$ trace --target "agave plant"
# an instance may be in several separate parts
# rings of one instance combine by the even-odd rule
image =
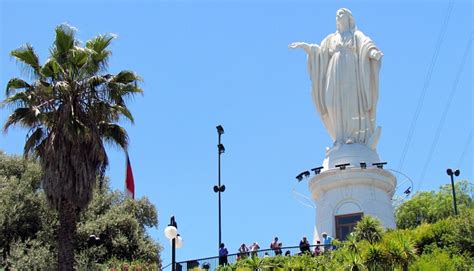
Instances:
[[[384,269],[385,267],[387,262],[387,258],[384,250],[380,244],[373,244],[367,243],[367,246],[365,251],[364,252],[364,257],[362,257],[366,260],[364,262],[368,269],[372,271],[382,270],[386,270]]]
[[[12,51],[10,55],[24,65],[32,77],[32,81],[28,82],[20,78],[13,78],[7,83],[6,92],[7,97],[2,104],[12,106],[13,112],[8,118],[4,126],[5,132],[11,125],[18,125],[29,129],[24,147],[24,156],[33,155],[39,159],[43,171],[42,186],[49,202],[59,213],[60,226],[57,233],[58,245],[58,269],[63,270],[73,270],[74,256],[74,248],[73,244],[79,212],[85,208],[91,200],[93,188],[98,180],[102,180],[108,161],[104,143],[110,143],[126,150],[128,143],[128,137],[126,131],[116,123],[123,117],[133,122],[133,118],[125,103],[126,98],[143,91],[136,85],[140,78],[132,71],[122,71],[115,75],[105,73],[111,52],[108,48],[115,35],[107,34],[98,36],[86,42],[84,47],[75,37],[76,29],[63,23],[55,29],[56,36],[48,58],[42,65],[32,46],[28,44]]]
[[[345,258],[344,265],[344,270],[351,271],[359,271],[366,270],[366,268],[359,254],[351,250],[347,250],[347,252],[343,254]]]
[[[380,241],[382,236],[383,230],[381,224],[379,220],[371,216],[364,216],[357,224],[355,228],[353,233],[354,235],[358,241],[362,240],[366,240],[370,243],[372,244]]]
[[[386,244],[387,253],[390,261],[393,266],[397,265],[401,267],[401,269],[405,271],[408,270],[409,264],[416,260],[416,251],[413,242],[405,235],[401,232],[395,232],[393,236],[388,237]]]

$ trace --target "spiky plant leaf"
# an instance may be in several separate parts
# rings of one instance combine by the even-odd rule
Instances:
[[[35,52],[33,48],[30,44],[26,44],[26,45],[14,50],[10,53],[11,56],[15,58],[20,62],[23,63],[25,68],[32,71],[36,77],[40,74],[40,68],[39,59]]]
[[[31,87],[30,86],[27,82],[19,78],[13,78],[8,81],[6,89],[6,95],[9,96],[13,94],[15,92],[13,91],[24,89]]]

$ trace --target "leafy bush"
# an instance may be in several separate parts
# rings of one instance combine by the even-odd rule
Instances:
[[[442,185],[438,192],[432,191],[428,192],[424,191],[416,194],[409,200],[400,205],[396,210],[396,221],[397,227],[403,229],[416,227],[423,223],[435,223],[440,220],[445,219],[453,215],[454,215],[451,185]],[[465,180],[457,181],[455,185],[458,209],[461,215],[467,211],[474,208],[474,202],[473,198],[474,190],[474,185]]]
[[[8,260],[8,265],[11,269],[20,271],[23,270],[56,270],[56,255],[52,251],[50,246],[38,240],[29,240],[29,239],[23,242],[17,241],[12,244],[10,254]]]
[[[0,269],[27,270],[54,270],[56,262],[56,242],[55,238],[58,225],[57,215],[48,207],[44,193],[40,188],[41,170],[37,163],[33,161],[24,160],[20,157],[10,156],[0,153]],[[108,180],[105,180],[102,187],[95,187],[94,198],[88,208],[82,214],[78,225],[75,243],[76,255],[75,259],[77,268],[81,270],[103,270],[99,267],[114,258],[127,264],[138,263],[139,268],[151,266],[157,267],[160,263],[159,253],[162,248],[146,233],[146,227],[158,227],[157,212],[155,206],[145,197],[135,200],[128,199],[120,191],[110,191]],[[94,246],[88,245],[88,239],[92,233],[100,238],[100,242]]]
[[[410,266],[410,270],[417,271],[431,270],[434,271],[453,271],[472,270],[471,268],[474,264],[472,260],[461,255],[454,255],[450,256],[447,252],[439,248],[435,248],[432,252],[428,254],[424,254],[416,261]]]

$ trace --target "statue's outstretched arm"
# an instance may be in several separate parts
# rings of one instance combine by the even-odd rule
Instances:
[[[370,51],[369,56],[370,58],[375,60],[378,61],[381,59],[384,54],[379,50],[375,48],[374,48]]]
[[[303,42],[292,42],[288,47],[292,49],[303,48],[308,55],[311,51],[312,46],[313,47],[317,47],[319,50],[319,45],[315,44],[310,44]]]

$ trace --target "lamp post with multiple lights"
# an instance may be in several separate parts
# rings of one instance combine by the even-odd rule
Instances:
[[[218,244],[218,248],[222,242],[222,241],[221,234],[222,236],[221,227],[221,192],[225,192],[225,185],[221,185],[221,154],[225,152],[225,148],[223,144],[221,144],[221,135],[224,134],[224,130],[222,126],[218,125],[216,128],[218,133],[218,146],[217,144],[218,150],[218,184],[213,187],[214,192],[218,193]]]
[[[176,248],[181,248],[183,243],[182,240],[181,236],[178,234],[177,229],[177,224],[173,215],[170,220],[170,224],[165,228],[164,233],[167,238],[171,241],[172,251],[172,264],[171,262],[172,271],[176,271],[176,261],[175,254]]]
[[[455,176],[459,176],[460,174],[460,170],[458,169],[454,171],[450,168],[447,169],[447,174],[451,177],[451,181],[452,189],[453,199],[454,209],[455,215],[458,215],[456,199],[455,188],[454,184],[454,180],[453,175]]]

